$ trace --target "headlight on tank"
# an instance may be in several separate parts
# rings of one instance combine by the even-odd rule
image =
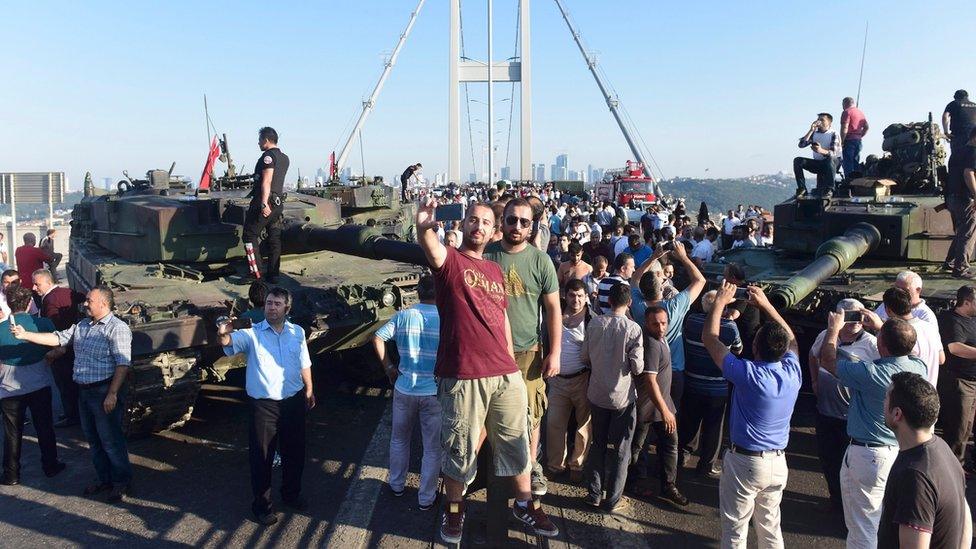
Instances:
[[[396,301],[396,297],[393,292],[389,290],[385,290],[382,297],[382,302],[385,307],[392,307]]]

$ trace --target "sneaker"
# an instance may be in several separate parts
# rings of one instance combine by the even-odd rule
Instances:
[[[401,488],[402,489],[398,490],[392,487],[392,485],[388,485],[391,493],[392,493],[392,495],[396,497],[400,497],[404,495],[405,491],[405,489]]]
[[[10,486],[14,486],[19,484],[19,478],[15,476],[4,474],[0,480],[0,485]]]
[[[124,498],[128,493],[128,485],[116,485],[118,486],[113,486],[106,499],[107,502],[112,503],[122,502]]]
[[[941,270],[946,272],[953,271],[953,267],[951,263],[947,261],[948,262],[944,262],[941,266]]]
[[[663,489],[659,499],[679,508],[685,507],[689,504],[689,500],[682,494],[674,484],[667,484]]]
[[[96,483],[88,486],[84,489],[83,494],[85,496],[92,496],[100,493],[106,491],[112,490],[113,487],[111,483]]]
[[[958,279],[972,280],[976,280],[976,273],[969,269],[965,269],[960,271],[958,270],[954,270],[952,276]]]
[[[625,510],[630,508],[631,504],[630,499],[624,496],[623,496],[612,506],[608,505],[604,508],[608,514],[618,514]]]
[[[602,498],[600,495],[592,494],[587,494],[583,499],[584,503],[590,507],[599,508],[602,502]]]
[[[440,531],[440,537],[445,543],[452,544],[456,544],[460,543],[462,536],[465,517],[464,506],[463,502],[448,502],[448,503],[443,515]]]
[[[541,496],[546,494],[548,489],[548,484],[541,465],[537,462],[533,464],[531,472],[531,491],[533,496]]]
[[[254,520],[260,525],[265,526],[269,526],[274,524],[278,522],[278,516],[273,512],[269,511],[264,513],[254,515]]]
[[[721,470],[718,465],[714,465],[707,469],[702,470],[696,469],[696,476],[704,479],[719,480],[721,476]]]
[[[559,531],[557,527],[553,524],[542,508],[541,503],[537,500],[533,499],[524,507],[520,506],[517,500],[513,503],[513,517],[532,527],[536,535],[547,537],[554,537],[558,535]]]
[[[49,478],[53,477],[57,475],[66,469],[66,464],[62,462],[57,462],[55,465],[49,468],[45,468],[44,471],[45,476]]]
[[[804,197],[807,193],[807,189],[805,188],[798,188],[795,193],[795,198],[800,198]]]

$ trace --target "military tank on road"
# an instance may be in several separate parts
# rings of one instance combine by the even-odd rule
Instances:
[[[219,316],[240,314],[250,308],[247,300],[251,277],[241,237],[250,184],[247,177],[225,179],[217,191],[193,190],[186,180],[165,170],[152,170],[142,181],[126,177],[115,194],[85,197],[72,211],[67,277],[71,288],[80,293],[102,283],[115,290],[116,314],[131,326],[133,364],[125,423],[129,435],[144,434],[180,425],[190,418],[203,379],[222,380],[229,369],[243,366],[243,361],[223,359],[214,324]],[[392,241],[373,228],[344,223],[339,202],[307,194],[288,193],[283,215],[281,285],[294,293],[290,319],[305,328],[311,354],[320,356],[359,348],[367,342],[376,328],[397,310],[416,302],[415,288],[424,259],[416,245]]]
[[[415,240],[416,233],[414,225],[416,214],[416,205],[409,203],[402,203],[399,189],[386,185],[381,176],[369,177],[363,176],[352,180],[346,185],[334,180],[320,185],[298,187],[297,193],[324,198],[335,201],[339,204],[342,217],[349,223],[373,226],[382,234],[388,238],[409,241]]]
[[[813,338],[826,326],[826,313],[833,310],[840,299],[856,298],[871,308],[880,304],[883,292],[891,286],[899,272],[909,270],[917,272],[923,280],[922,296],[934,311],[952,306],[957,288],[964,283],[942,267],[954,234],[952,222],[941,195],[946,175],[946,153],[939,128],[932,123],[930,114],[928,122],[891,125],[884,131],[883,157],[869,157],[852,180],[831,197],[806,197],[789,200],[774,207],[775,232],[773,248],[739,248],[717,253],[715,263],[705,264],[705,275],[713,284],[721,278],[726,264],[735,263],[743,267],[748,281],[765,287],[771,301],[796,330],[804,355]]]

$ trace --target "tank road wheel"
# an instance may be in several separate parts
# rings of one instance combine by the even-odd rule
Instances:
[[[163,353],[134,360],[128,379],[127,406],[123,421],[123,427],[129,437],[145,436],[155,432],[182,426],[191,417],[194,405],[202,384],[202,373],[198,364],[199,358],[197,353]]]

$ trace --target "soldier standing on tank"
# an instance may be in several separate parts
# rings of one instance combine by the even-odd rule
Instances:
[[[422,167],[421,162],[407,167],[400,177],[401,185],[401,195],[402,201],[406,202],[408,200],[407,195],[407,187],[410,180],[419,173]]]
[[[944,268],[951,269],[954,277],[971,280],[976,279],[976,272],[970,269],[969,262],[972,258],[974,245],[976,245],[976,126],[969,130],[965,145],[955,145],[952,160],[949,167],[949,175],[944,192],[946,205],[950,211],[955,229],[955,236],[951,244]]]
[[[954,100],[947,104],[942,117],[942,124],[945,135],[950,141],[951,151],[954,156],[968,144],[970,131],[976,127],[976,103],[970,101],[967,90],[957,90],[954,95]]]
[[[243,229],[243,242],[252,244],[258,271],[272,284],[277,282],[280,268],[281,242],[281,226],[284,198],[283,186],[289,165],[289,158],[277,147],[278,133],[272,127],[264,127],[259,130],[259,147],[263,152],[258,160],[254,170],[254,184],[250,205],[246,214]],[[268,263],[264,269],[260,248],[261,234],[265,230],[268,243]]]

